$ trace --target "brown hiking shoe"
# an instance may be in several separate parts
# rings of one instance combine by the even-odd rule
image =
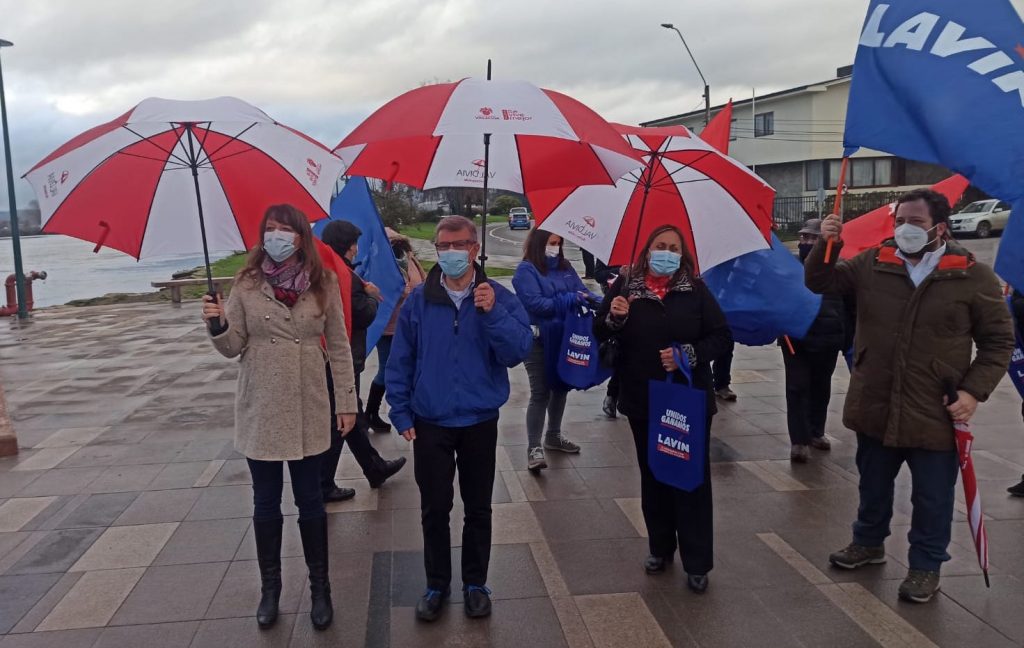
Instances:
[[[899,587],[899,597],[903,600],[916,603],[925,603],[931,600],[939,590],[940,575],[938,571],[930,571],[910,569],[906,578]]]
[[[829,560],[831,564],[837,567],[845,569],[855,569],[868,564],[881,564],[886,562],[884,546],[868,547],[852,543],[845,548],[830,555]]]

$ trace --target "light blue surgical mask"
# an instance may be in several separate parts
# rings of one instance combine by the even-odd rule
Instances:
[[[263,247],[268,256],[276,263],[280,263],[288,259],[295,253],[296,249],[295,242],[297,237],[296,233],[279,230],[267,231],[264,234]]]
[[[650,252],[650,268],[653,273],[660,276],[666,276],[671,275],[678,271],[680,266],[681,255],[667,250],[654,250]]]
[[[469,250],[447,250],[438,253],[438,264],[445,276],[457,279],[464,275],[470,269],[469,254]]]

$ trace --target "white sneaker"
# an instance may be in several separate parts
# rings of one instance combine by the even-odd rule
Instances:
[[[528,450],[528,470],[535,473],[539,473],[543,469],[547,468],[547,464],[543,448],[539,447],[535,447]]]

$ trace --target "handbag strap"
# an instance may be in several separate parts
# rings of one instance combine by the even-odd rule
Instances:
[[[681,345],[677,343],[673,343],[671,348],[678,370],[686,380],[687,384],[692,386],[693,382],[692,375],[692,370],[689,363],[688,355],[684,353]],[[666,382],[672,382],[672,373],[667,373],[666,378]]]

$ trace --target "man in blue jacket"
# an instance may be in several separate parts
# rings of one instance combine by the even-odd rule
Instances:
[[[434,239],[439,263],[430,272],[425,283],[414,290],[401,309],[385,377],[391,421],[406,440],[413,442],[415,478],[420,489],[427,591],[416,606],[416,617],[429,622],[440,617],[444,599],[450,595],[451,555],[449,516],[454,500],[453,478],[458,467],[460,493],[465,511],[462,551],[462,573],[466,615],[476,618],[488,616],[492,608],[486,583],[491,543],[491,497],[494,481],[499,409],[508,400],[510,388],[507,370],[525,360],[533,343],[528,317],[517,298],[509,290],[487,279],[480,267],[472,263],[479,251],[477,229],[470,219],[453,215],[439,221]]]

